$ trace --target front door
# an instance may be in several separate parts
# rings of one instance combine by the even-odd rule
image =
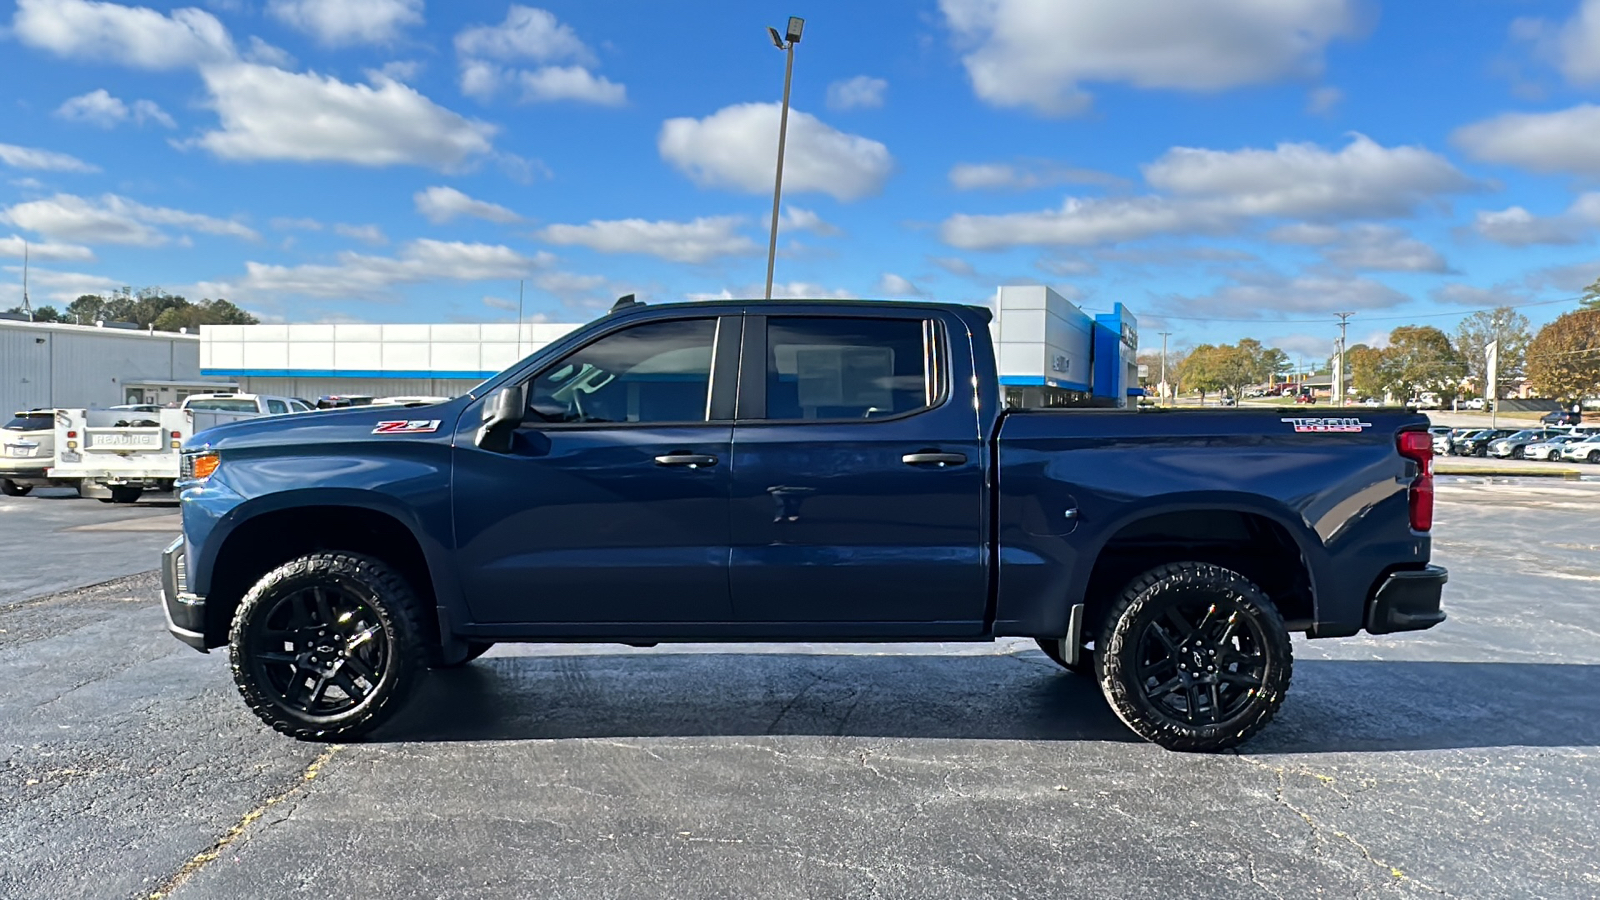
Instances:
[[[979,433],[971,387],[971,361],[953,361],[941,318],[922,311],[900,313],[748,316],[733,447],[732,551],[730,577],[735,615],[744,623],[842,623],[858,637],[878,633],[869,623],[919,623],[924,634],[970,635],[981,631],[987,603],[985,436]]]
[[[731,422],[713,420],[712,383],[733,380],[714,378],[714,356],[735,364],[740,317],[649,320],[607,332],[542,369],[530,380],[528,410],[508,453],[487,452],[472,443],[481,408],[468,407],[458,434],[453,490],[458,576],[475,621],[482,623],[647,623],[728,621],[730,610],[727,576]]]

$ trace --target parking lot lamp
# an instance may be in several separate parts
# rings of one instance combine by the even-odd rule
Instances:
[[[768,27],[769,36],[776,47],[786,52],[786,66],[780,117],[780,129],[778,142],[774,193],[769,244],[769,254],[766,279],[765,298],[771,300],[779,215],[786,135],[794,54],[794,48],[801,38],[805,19],[790,16],[785,34],[781,36],[775,28]]]

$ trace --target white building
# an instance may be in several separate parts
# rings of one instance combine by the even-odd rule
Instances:
[[[47,407],[104,407],[130,402],[172,403],[200,388],[200,337],[193,335],[114,328],[0,319],[0,416],[17,410]]]

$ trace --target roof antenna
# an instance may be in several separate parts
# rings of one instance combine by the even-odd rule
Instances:
[[[619,297],[611,309],[610,312],[617,312],[625,309],[646,305],[642,302],[637,300],[635,294],[630,293]]]

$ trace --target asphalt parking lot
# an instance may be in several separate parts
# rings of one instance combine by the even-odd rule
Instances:
[[[327,746],[298,743],[265,730],[235,696],[222,654],[198,655],[164,634],[152,567],[175,522],[170,508],[29,497],[0,504],[0,897],[770,898],[774,897],[1329,896],[1594,897],[1600,887],[1600,569],[1600,483],[1545,480],[1442,479],[1435,558],[1451,569],[1447,624],[1424,634],[1296,643],[1295,681],[1280,719],[1236,754],[1177,755],[1131,738],[1088,682],[1058,670],[1025,641],[980,645],[694,645],[646,650],[592,645],[499,647],[464,670],[431,675],[417,704],[366,743]]]

